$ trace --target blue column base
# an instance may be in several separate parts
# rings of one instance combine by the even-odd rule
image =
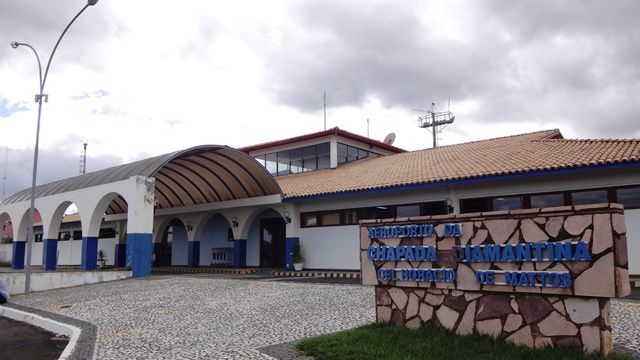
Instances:
[[[234,241],[233,264],[234,267],[246,267],[246,239],[236,239]]]
[[[116,245],[115,243],[114,262],[114,266],[117,267],[125,267],[126,261],[126,244],[122,244],[118,243]]]
[[[42,268],[46,271],[52,271],[56,270],[57,262],[57,245],[58,239],[43,239],[43,249]]]
[[[12,264],[12,269],[24,269],[25,261],[25,257],[26,241],[13,241]]]
[[[199,267],[200,257],[200,242],[198,241],[189,241],[188,244],[188,266],[192,268],[196,268]]]
[[[293,254],[293,250],[295,245],[299,244],[299,238],[297,237],[287,237],[285,240],[285,268],[288,270],[292,270],[294,269],[293,262],[294,264]]]
[[[132,277],[136,278],[141,277],[146,277],[151,275],[151,268],[153,248],[152,235],[151,233],[127,233],[126,250],[126,267],[132,269]]]
[[[82,240],[81,265],[81,270],[87,271],[90,270],[97,270],[97,259],[98,241],[98,237],[83,237]]]

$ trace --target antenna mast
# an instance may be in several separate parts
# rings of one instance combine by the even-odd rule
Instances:
[[[417,110],[415,111],[426,112],[426,114],[419,117],[418,120],[419,127],[428,129],[432,133],[433,139],[433,148],[437,148],[437,134],[440,132],[450,124],[454,122],[455,118],[452,112],[448,110],[445,112],[436,112],[434,109],[435,105],[435,101],[432,101],[431,106],[431,110]]]
[[[2,190],[2,199],[3,201],[6,197],[6,186],[7,174],[8,162],[9,148],[7,145],[6,149],[5,160],[5,165],[2,179],[3,183]]]
[[[88,142],[86,141],[81,141],[83,148],[81,152],[79,166],[79,174],[83,176],[86,172],[86,162],[87,148]]]
[[[328,129],[327,128],[326,119],[326,91],[324,91],[323,94],[323,101],[324,119],[324,130]]]

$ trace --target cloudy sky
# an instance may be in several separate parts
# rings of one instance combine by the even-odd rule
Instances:
[[[566,137],[640,137],[640,100],[640,38],[640,1],[333,1],[198,1],[102,0],[79,18],[63,40],[52,65],[45,92],[51,96],[43,111],[39,184],[77,174],[81,140],[89,141],[88,171],[200,144],[247,145],[323,129],[322,94],[327,91],[327,124],[366,135],[366,118],[371,119],[370,137],[380,139],[393,130],[397,135],[396,146],[412,150],[430,146],[430,134],[417,126],[418,109],[426,109],[434,99],[437,110],[446,110],[448,97],[457,121],[440,135],[441,145],[558,127]],[[13,40],[31,43],[45,61],[62,29],[84,4],[81,0],[0,0],[0,65],[0,178],[5,169],[5,151],[8,155],[6,196],[30,184],[36,115],[37,70],[34,57],[26,48],[12,49],[8,44]]]

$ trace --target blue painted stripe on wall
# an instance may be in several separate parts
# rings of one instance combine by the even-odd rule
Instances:
[[[285,266],[287,270],[292,270],[294,269],[293,265],[294,261],[293,256],[293,250],[296,245],[299,245],[299,238],[297,237],[287,237],[285,240]]]
[[[233,263],[234,267],[246,267],[246,243],[247,243],[246,239],[234,239],[234,244]]]
[[[81,270],[96,270],[97,266],[98,237],[82,237],[81,264]]]
[[[188,244],[188,266],[193,268],[198,267],[199,267],[200,253],[200,242],[198,241],[189,241]]]
[[[56,270],[57,262],[57,251],[58,239],[43,239],[43,251],[42,266],[44,270],[49,271]]]
[[[323,194],[307,196],[292,197],[283,199],[283,202],[293,202],[303,200],[313,200],[346,196],[361,195],[399,191],[421,189],[454,185],[468,184],[499,180],[519,179],[520,178],[557,175],[565,175],[597,170],[604,170],[621,169],[640,166],[640,162],[627,162],[629,163],[598,165],[586,166],[582,167],[561,169],[555,169],[527,172],[514,174],[494,175],[490,176],[437,182],[431,183],[407,185],[400,185],[374,189],[348,191],[339,193]]]
[[[114,265],[117,267],[125,267],[126,261],[126,244],[117,243],[115,244],[114,261]]]
[[[152,233],[127,233],[126,250],[126,260],[125,267],[132,269],[132,274],[133,278],[150,276],[151,272],[152,254],[153,252]]]
[[[13,241],[12,264],[12,269],[24,269],[25,261],[25,257],[26,241]]]

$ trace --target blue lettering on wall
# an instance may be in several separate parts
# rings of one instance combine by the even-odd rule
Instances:
[[[392,238],[415,237],[431,237],[435,235],[435,229],[433,224],[411,224],[409,225],[399,225],[395,226],[373,227],[368,227],[368,237],[371,239]],[[462,228],[460,224],[454,223],[444,225],[443,237],[458,237],[462,236]]]
[[[454,259],[459,262],[528,262],[537,261],[558,262],[591,261],[592,257],[585,242],[579,241],[576,242],[566,241],[564,242],[552,242],[504,244],[467,245],[454,248]]]
[[[370,246],[367,250],[367,258],[372,261],[421,261],[433,262],[438,260],[435,246]]]
[[[436,268],[432,269],[410,268],[403,269],[381,268],[377,272],[377,279],[380,281],[401,281],[424,282],[455,282],[457,275],[455,270],[451,268]]]

